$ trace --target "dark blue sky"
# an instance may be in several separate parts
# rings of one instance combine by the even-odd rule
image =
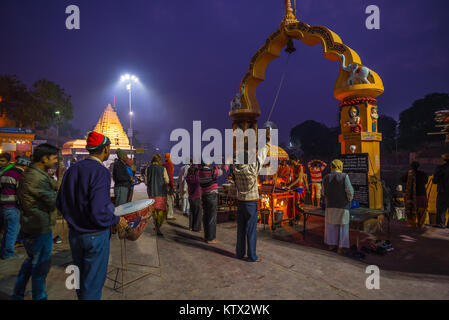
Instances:
[[[0,74],[15,74],[27,84],[44,77],[61,85],[72,95],[75,117],[72,123],[84,132],[91,129],[108,103],[116,96],[120,117],[126,129],[128,122],[127,107],[127,91],[118,82],[120,75],[127,72],[137,74],[143,85],[133,91],[134,110],[136,115],[133,126],[144,134],[139,138],[165,148],[169,146],[169,135],[172,129],[181,128],[191,129],[193,120],[202,120],[203,128],[230,128],[229,103],[236,91],[253,54],[278,27],[284,14],[283,0],[130,0],[126,1],[100,0],[0,0]],[[395,117],[415,100],[431,92],[449,92],[448,1],[444,0],[374,0],[366,1],[344,0],[298,0],[298,19],[308,24],[326,26],[339,35],[345,44],[358,52],[364,64],[376,71],[384,81],[385,93],[379,97],[379,112]],[[337,123],[338,102],[333,96],[333,88],[338,72],[338,62],[330,62],[323,57],[321,46],[310,47],[295,40],[297,51],[291,58],[285,82],[272,118],[280,128],[280,141],[287,141],[290,128],[310,118],[334,127]],[[268,67],[265,81],[258,86],[258,97],[262,110],[259,125],[266,120],[276,92],[286,57],[283,53],[280,59],[274,60]],[[79,5],[81,13],[81,30],[67,30],[65,26],[65,7],[71,4]],[[379,5],[381,13],[381,30],[367,30],[365,26],[365,8],[371,4]]]

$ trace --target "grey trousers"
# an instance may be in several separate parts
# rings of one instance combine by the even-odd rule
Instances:
[[[116,207],[123,204],[127,203],[129,188],[124,186],[117,186],[119,187],[114,187],[115,203],[115,205]]]

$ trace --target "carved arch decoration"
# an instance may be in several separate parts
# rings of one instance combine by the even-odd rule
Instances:
[[[286,0],[286,15],[279,28],[267,38],[264,45],[254,54],[250,62],[248,70],[241,81],[239,91],[243,96],[241,100],[241,108],[236,110],[231,110],[229,114],[234,120],[253,119],[257,118],[260,114],[260,109],[256,94],[256,90],[259,83],[265,80],[265,71],[270,62],[274,59],[280,57],[281,51],[287,44],[290,38],[298,40],[310,46],[321,44],[323,49],[323,56],[330,61],[340,61],[340,70],[334,88],[334,97],[340,101],[361,97],[368,97],[375,98],[384,92],[384,87],[381,79],[378,74],[370,68],[370,75],[368,76],[369,84],[358,83],[358,84],[348,85],[347,81],[350,74],[342,68],[340,54],[344,55],[346,61],[346,65],[356,63],[363,67],[360,57],[354,50],[344,44],[338,35],[324,26],[311,26],[305,23],[297,21],[292,12],[292,10]]]

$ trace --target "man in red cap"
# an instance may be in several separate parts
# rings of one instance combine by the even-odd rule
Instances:
[[[114,215],[115,208],[111,201],[110,195],[111,179],[110,172],[103,164],[110,156],[110,142],[108,137],[93,131],[88,134],[86,147],[90,155],[87,159],[74,164],[69,168],[64,176],[57,198],[57,208],[61,211],[69,226],[69,240],[74,264],[79,268],[80,274],[79,288],[77,292],[79,300],[101,300],[102,291],[106,278],[109,257],[111,228],[119,223],[126,223],[123,219]]]

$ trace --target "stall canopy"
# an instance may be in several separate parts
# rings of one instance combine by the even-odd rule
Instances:
[[[268,157],[271,161],[273,159],[282,160],[288,160],[289,158],[289,157],[286,151],[281,148],[282,147],[270,145],[270,147],[268,153]]]

